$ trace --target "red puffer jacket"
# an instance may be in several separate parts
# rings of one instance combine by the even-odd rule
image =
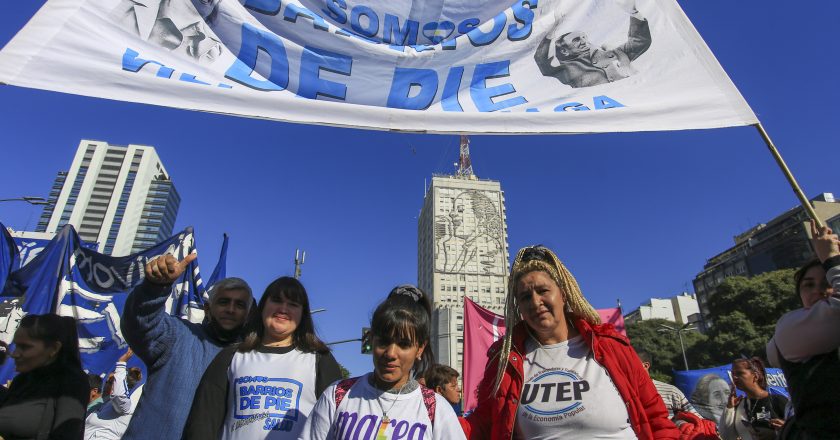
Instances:
[[[575,326],[594,353],[594,358],[607,372],[625,403],[633,430],[640,440],[657,439],[680,439],[680,432],[671,420],[661,398],[627,338],[617,333],[611,324],[592,325],[582,320],[576,320]],[[519,400],[524,384],[523,354],[527,334],[525,323],[521,321],[513,330],[513,347],[509,356],[509,362],[497,394],[492,393],[497,370],[502,339],[493,344],[488,352],[488,365],[478,391],[478,405],[475,410],[467,419],[469,423],[468,439],[508,440],[512,437]]]

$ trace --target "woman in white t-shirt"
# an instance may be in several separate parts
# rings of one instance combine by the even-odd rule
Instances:
[[[290,277],[280,277],[267,287],[258,305],[259,319],[254,324],[255,330],[239,345],[223,349],[209,365],[197,390],[184,434],[186,440],[296,439],[318,398],[329,384],[341,378],[340,368],[326,346],[315,334],[307,293],[300,281]]]
[[[371,337],[374,371],[363,376],[344,380],[330,386],[322,395],[308,419],[299,439],[306,440],[347,439],[372,440],[388,439],[423,440],[441,439],[452,440],[464,439],[464,433],[451,406],[442,396],[421,385],[415,380],[432,361],[431,352],[427,350],[430,337],[430,306],[427,296],[419,289],[412,286],[399,286],[391,291],[387,299],[376,308],[371,321]]]
[[[529,246],[518,252],[511,270],[505,313],[506,335],[490,347],[488,365],[477,393],[477,407],[468,418],[470,439],[498,439],[589,440],[594,438],[618,440],[678,439],[680,434],[671,420],[661,398],[626,337],[618,333],[611,324],[602,324],[599,316],[582,294],[574,277],[551,250],[542,246]]]

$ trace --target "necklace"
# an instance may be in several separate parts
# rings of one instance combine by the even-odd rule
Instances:
[[[403,391],[406,387],[411,381],[410,380],[403,384],[400,388],[400,390],[388,410],[386,411],[380,400],[381,394],[376,397],[376,400],[383,414],[383,417],[375,440],[387,440],[386,434],[386,430],[390,423],[390,419],[388,416],[388,412],[392,410],[401,395]]]

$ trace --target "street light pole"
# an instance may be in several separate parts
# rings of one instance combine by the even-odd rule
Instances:
[[[23,201],[28,203],[32,205],[46,205],[48,204],[47,200],[41,197],[31,196],[22,196],[24,197],[10,198],[0,199],[0,202],[19,201]]]
[[[332,342],[328,342],[324,345],[329,345],[327,346],[341,344],[346,343],[363,341],[362,340],[361,338],[354,338],[356,339],[351,339],[341,340]]]
[[[675,328],[664,324],[660,324],[661,329],[658,331],[662,332],[666,331],[676,333],[678,336],[680,342],[682,355],[684,361],[685,371],[689,370],[685,348],[683,339],[682,334],[683,331],[692,331],[697,329],[691,326],[695,323],[690,322],[683,325],[679,328]]]
[[[680,342],[681,348],[684,361],[685,369],[686,371],[689,370],[683,339],[681,330],[677,332]]]

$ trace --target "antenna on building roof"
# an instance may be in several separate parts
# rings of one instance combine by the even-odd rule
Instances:
[[[469,137],[466,135],[460,135],[460,151],[458,167],[456,175],[460,178],[471,179],[475,179],[471,162],[469,147]]]

